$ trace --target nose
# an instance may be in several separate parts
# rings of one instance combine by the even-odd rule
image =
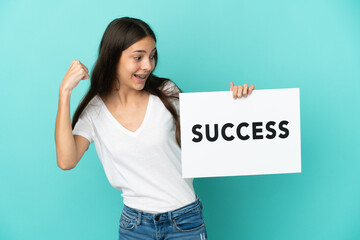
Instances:
[[[142,62],[142,66],[141,66],[143,70],[150,71],[151,71],[152,68],[152,64],[150,60],[148,59],[144,59]]]

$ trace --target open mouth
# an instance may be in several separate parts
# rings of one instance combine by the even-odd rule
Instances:
[[[145,81],[147,77],[147,74],[134,74],[135,78],[139,81]]]

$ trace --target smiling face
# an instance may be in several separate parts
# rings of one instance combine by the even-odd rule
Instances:
[[[122,52],[117,68],[117,77],[120,84],[120,89],[125,90],[142,90],[148,77],[153,70],[155,66],[155,60],[154,56],[156,49],[156,45],[154,39],[151,37],[147,36],[132,45]]]

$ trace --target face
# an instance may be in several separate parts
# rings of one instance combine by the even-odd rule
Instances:
[[[155,60],[154,56],[156,49],[156,45],[154,39],[148,36],[131,45],[129,48],[128,48],[122,52],[117,68],[117,76],[120,83],[120,89],[125,90],[142,90],[148,77],[153,70],[155,66]]]

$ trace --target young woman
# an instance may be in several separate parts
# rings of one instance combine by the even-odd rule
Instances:
[[[70,112],[70,100],[71,92],[81,80],[90,78],[88,68],[77,60],[73,60],[60,86],[58,111],[56,121],[55,136],[58,166],[64,170],[72,169],[77,165],[90,143],[94,142],[98,156],[103,165],[107,177],[111,185],[122,192],[124,206],[119,225],[119,239],[207,239],[206,230],[202,212],[203,205],[193,189],[193,179],[182,178],[181,173],[178,97],[180,90],[170,79],[160,78],[152,74],[157,62],[156,37],[148,25],[139,19],[124,17],[112,21],[106,29],[100,44],[99,55],[92,73],[90,88],[76,110],[71,125]],[[234,98],[246,96],[252,92],[255,86],[236,86],[231,82],[231,89]]]

